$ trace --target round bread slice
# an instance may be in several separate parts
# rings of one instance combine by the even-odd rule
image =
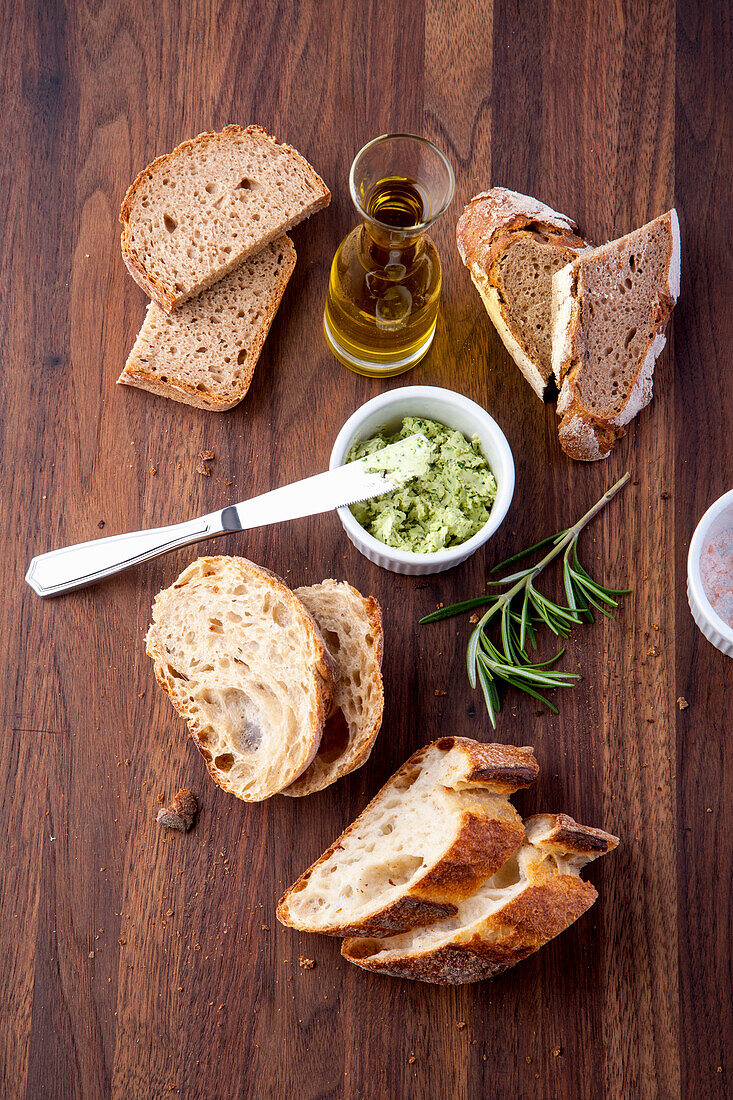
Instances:
[[[342,944],[342,955],[360,967],[380,973],[438,984],[463,984],[495,976],[517,964],[567,928],[591,906],[598,894],[593,886],[580,878],[580,867],[617,847],[618,838],[601,830],[582,826],[564,814],[535,816],[526,822],[526,837],[517,852],[471,896],[459,903],[455,914],[432,925],[386,939],[348,938]]]
[[[282,897],[276,914],[282,923],[301,930],[344,936],[358,933],[383,937],[455,914],[460,901],[473,893],[487,878],[496,873],[521,843],[524,833],[521,819],[509,801],[509,794],[534,782],[539,770],[531,749],[480,743],[464,738],[446,737],[416,752],[393,776],[361,814]]]
[[[333,667],[322,637],[311,615],[278,577],[241,557],[200,557],[154,600],[152,622],[147,635],[147,651],[154,661],[156,678],[178,712],[188,721],[190,733],[205,760],[216,784],[245,801],[260,801],[280,791],[307,768],[315,756],[333,696]]]
[[[337,670],[333,709],[326,722],[318,752],[307,770],[281,794],[295,797],[304,796],[321,790],[366,763],[381,725],[384,701],[381,667],[383,651],[382,609],[373,597],[367,599],[348,583],[328,579],[316,585],[296,589],[295,593],[316,621]]]

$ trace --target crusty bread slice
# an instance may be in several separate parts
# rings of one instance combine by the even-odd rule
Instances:
[[[200,293],[295,225],[329,203],[331,193],[305,159],[289,145],[280,145],[261,126],[242,127],[230,125],[220,132],[202,133],[155,160],[138,175],[126,194],[121,209],[123,258],[135,281],[167,312],[187,299]]]
[[[457,225],[457,242],[462,259],[507,350],[539,397],[550,401],[556,394],[552,362],[550,313],[553,275],[589,246],[577,233],[574,222],[535,199],[504,188],[494,188],[474,197],[466,207]]]
[[[565,814],[531,817],[526,823],[526,837],[519,849],[496,874],[458,905],[456,913],[425,928],[419,928],[385,939],[347,938],[342,945],[342,956],[366,970],[439,984],[462,984],[496,976],[527,957],[568,927],[591,906],[598,894],[593,886],[580,878],[580,869],[585,863],[616,848],[619,839],[605,832],[579,825]]]
[[[159,593],[153,605],[153,620],[147,635],[147,651],[154,661],[156,678],[178,712],[188,721],[190,733],[205,759],[210,775],[222,788],[246,801],[261,801],[288,785],[308,767],[315,755],[332,701],[334,680],[331,660],[316,624],[300,602],[277,576],[240,557],[207,557],[193,562],[170,587]]]
[[[524,832],[520,817],[508,800],[509,794],[532,783],[539,769],[530,748],[480,744],[465,738],[447,737],[420,749],[399,769],[356,820],[282,897],[276,914],[282,923],[301,930],[345,936],[357,933],[385,937],[456,913],[458,904],[501,867],[521,843]]]
[[[651,400],[654,365],[666,342],[664,331],[680,291],[680,235],[676,210],[671,210],[630,234],[579,257],[553,276],[553,368],[560,391],[556,412],[562,417],[559,430],[562,449],[575,460],[592,461],[606,457],[629,423]]]
[[[165,313],[156,302],[150,302],[144,323],[117,383],[136,387],[196,407],[219,412],[228,410],[240,402],[248,391],[259,355],[296,262],[295,250],[288,236],[284,234],[202,294]]]
[[[384,697],[381,670],[383,639],[381,607],[373,597],[366,599],[348,583],[328,579],[316,585],[296,589],[295,593],[316,621],[336,668],[333,709],[326,722],[318,752],[307,770],[281,794],[298,797],[316,792],[362,766],[367,760],[382,723]]]

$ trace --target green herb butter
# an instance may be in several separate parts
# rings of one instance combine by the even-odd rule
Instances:
[[[419,417],[405,417],[399,431],[390,435],[383,430],[372,438],[354,445],[347,455],[347,462],[373,455],[385,446],[421,433],[430,441],[433,453],[423,477],[416,476],[397,489],[380,497],[352,505],[351,510],[358,522],[375,538],[393,548],[421,553],[435,552],[461,544],[476,534],[487,521],[496,495],[496,481],[481,450],[477,436],[470,443],[462,433],[437,422]]]

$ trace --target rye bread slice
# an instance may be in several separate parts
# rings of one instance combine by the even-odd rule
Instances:
[[[677,214],[674,208],[632,233],[578,257],[553,277],[553,368],[560,391],[556,412],[562,417],[559,427],[561,447],[571,457],[582,462],[606,458],[630,421],[651,401],[655,362],[666,344],[665,329],[680,292],[680,238]]]
[[[474,197],[466,207],[457,225],[457,243],[462,259],[507,350],[538,396],[545,400],[553,399],[557,392],[552,367],[551,320],[552,276],[588,247],[569,218],[531,197],[502,188],[494,188]]]
[[[336,678],[332,711],[326,721],[320,745],[313,761],[302,775],[281,793],[295,798],[317,792],[366,763],[381,726],[384,702],[381,668],[383,649],[382,609],[373,597],[366,598],[348,583],[328,579],[316,585],[296,589],[294,594],[301,601],[317,623],[336,670]]]
[[[522,842],[524,831],[519,815],[509,801],[510,794],[533,783],[539,770],[531,749],[492,744],[485,745],[466,738],[447,737],[420,749],[400,768],[355,821],[282,897],[276,913],[280,922],[300,930],[344,936],[356,933],[384,937],[455,914],[461,900],[471,895],[484,880],[496,873]]]
[[[342,945],[342,956],[362,968],[379,973],[438,984],[463,984],[496,976],[526,958],[576,921],[593,903],[598,895],[593,885],[580,879],[580,869],[589,861],[616,848],[619,839],[603,831],[583,826],[564,814],[536,816],[527,820],[524,842],[497,873],[482,884],[471,896],[459,902],[455,914],[425,927],[387,938],[347,938]]]
[[[292,146],[279,144],[260,126],[241,127],[230,125],[220,132],[202,133],[155,160],[138,175],[126,194],[121,209],[123,259],[133,277],[152,299],[166,312],[215,283],[295,225],[329,203],[331,195],[324,183],[304,158]]]
[[[118,382],[196,407],[218,412],[226,411],[240,402],[248,392],[259,355],[296,262],[296,253],[289,236],[283,235],[207,290],[167,313],[155,302],[150,302],[145,320]]]
[[[154,601],[152,622],[147,635],[147,652],[154,661],[155,677],[189,727],[190,734],[205,759],[210,775],[220,787],[246,801],[261,801],[288,786],[307,768],[315,756],[333,697],[334,677],[332,662],[314,620],[280,578],[245,559],[234,557],[198,558]]]

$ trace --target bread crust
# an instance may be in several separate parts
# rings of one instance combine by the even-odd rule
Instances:
[[[230,123],[220,131],[204,132],[182,142],[171,151],[156,158],[142,170],[128,188],[121,205],[119,219],[123,227],[121,241],[123,259],[132,277],[145,292],[167,312],[188,299],[197,295],[236,268],[243,260],[292,228],[305,218],[330,204],[331,194],[324,182],[305,158],[290,145],[281,144],[260,125],[251,125],[245,128]],[[221,266],[214,275],[203,281],[188,293],[180,293],[160,278],[148,271],[131,242],[130,219],[137,196],[144,183],[151,179],[163,166],[192,149],[234,135],[252,135],[276,145],[303,165],[316,192],[314,203],[302,216],[291,219],[271,233],[263,235],[256,248],[236,255],[229,264]]]
[[[523,960],[568,927],[592,905],[597,895],[596,888],[569,870],[614,849],[619,839],[600,830],[580,825],[566,814],[536,816],[527,820],[527,837],[518,856],[524,884],[501,908],[456,930],[435,946],[391,951],[388,944],[374,939],[347,938],[342,945],[342,955],[360,967],[380,973],[437,984],[463,984],[493,977]]]
[[[384,643],[382,610],[377,600],[371,596],[365,599],[359,591],[350,585],[346,585],[352,598],[361,602],[369,624],[369,633],[374,640],[373,653],[376,667],[373,671],[373,687],[377,695],[376,704],[368,722],[358,731],[349,735],[349,742],[339,757],[328,765],[319,766],[318,754],[307,770],[292,784],[280,793],[289,797],[301,797],[320,791],[334,782],[364,765],[368,759],[382,724],[384,695],[381,671]],[[339,587],[339,583],[330,578],[313,587],[319,589],[331,586]],[[337,701],[340,669],[337,675],[334,706]],[[295,595],[300,596],[304,589],[296,589]],[[339,667],[338,657],[333,657],[338,671]]]
[[[307,740],[307,748],[299,768],[298,775],[307,768],[317,751],[326,717],[332,704],[335,672],[332,660],[315,621],[278,575],[246,559],[230,556],[201,557],[186,568],[169,588],[157,594],[153,607],[153,620],[146,637],[146,651],[153,660],[156,680],[168,696],[174,708],[188,723],[189,735],[203,757],[212,779],[224,790],[245,801],[260,801],[276,793],[295,779],[296,775],[286,775],[281,784],[259,790],[256,797],[245,796],[214,763],[205,741],[201,739],[202,722],[189,713],[185,700],[178,695],[175,685],[165,673],[166,655],[156,627],[156,607],[163,606],[197,569],[215,568],[222,564],[235,568],[242,576],[253,576],[265,581],[292,610],[299,619],[311,642],[313,653],[313,712]]]
[[[239,404],[248,392],[261,351],[279,307],[283,295],[296,264],[297,255],[291,239],[286,234],[274,241],[283,247],[284,259],[279,278],[271,293],[264,309],[264,314],[251,345],[252,353],[248,361],[248,370],[236,384],[230,397],[224,397],[216,394],[204,395],[183,378],[164,383],[140,361],[140,348],[141,332],[116,383],[144,390],[194,407],[216,412],[225,412]],[[158,303],[151,303],[148,307],[148,312],[156,307]]]
[[[405,888],[403,895],[357,922],[315,926],[295,921],[289,905],[290,899],[306,886],[315,869],[328,860],[365,817],[377,807],[387,792],[400,787],[429,754],[437,750],[447,752],[457,746],[463,754],[463,766],[453,775],[443,777],[444,785],[450,789],[480,789],[506,795],[532,784],[539,770],[531,749],[504,745],[483,745],[466,738],[449,737],[425,746],[404,763],[358,817],[296,881],[282,897],[277,908],[277,916],[281,923],[307,931],[343,936],[359,934],[381,937],[424,925],[457,912],[456,902],[472,894],[479,885],[498,871],[520,845],[524,832],[520,817],[508,801],[502,814],[478,799],[463,810],[459,826],[450,844],[432,867],[416,882]]]
[[[501,295],[491,281],[492,268],[501,251],[511,242],[513,236],[530,227],[557,236],[557,247],[578,253],[588,246],[577,234],[577,226],[571,219],[533,198],[504,188],[493,188],[474,197],[466,206],[457,224],[456,235],[460,255],[504,345],[520,370],[541,400],[548,400],[555,395],[555,385],[550,370],[544,371],[523,345],[518,333],[513,331]]]

